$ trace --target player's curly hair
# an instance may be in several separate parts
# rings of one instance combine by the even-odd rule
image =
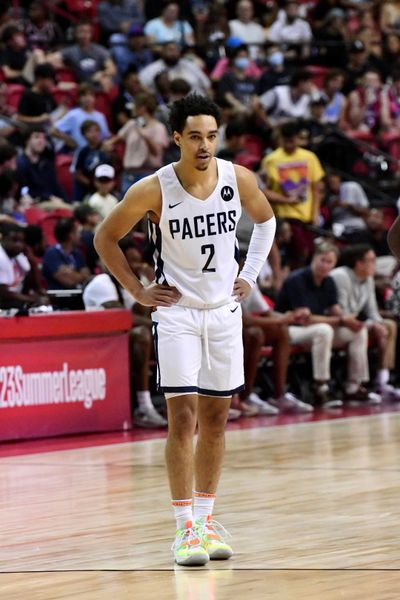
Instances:
[[[175,101],[172,105],[169,117],[169,123],[171,132],[175,131],[181,134],[186,124],[186,121],[189,116],[208,115],[215,117],[218,128],[221,122],[220,110],[217,104],[207,97],[195,93],[191,93],[182,99]]]

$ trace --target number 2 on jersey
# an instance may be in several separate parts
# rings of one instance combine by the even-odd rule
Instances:
[[[207,244],[201,246],[201,254],[203,255],[207,255],[208,253],[208,257],[204,266],[202,269],[202,273],[207,273],[216,272],[216,269],[214,267],[210,267],[210,264],[215,254],[215,249],[214,244]]]

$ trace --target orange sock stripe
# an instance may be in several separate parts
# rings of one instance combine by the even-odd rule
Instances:
[[[215,498],[216,496],[216,494],[208,493],[198,492],[194,491],[193,493],[194,497],[205,498]]]
[[[192,500],[186,500],[182,501],[171,501],[172,506],[191,506],[192,504]]]

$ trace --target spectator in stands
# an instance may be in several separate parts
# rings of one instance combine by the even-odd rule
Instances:
[[[53,20],[49,20],[48,9],[44,3],[34,0],[30,5],[28,11],[28,18],[24,23],[24,31],[29,48],[34,49],[39,49],[46,53],[52,50],[63,42],[63,34],[57,23]]]
[[[182,57],[180,48],[178,44],[174,42],[168,42],[162,46],[160,58],[140,71],[139,78],[143,86],[154,92],[155,90],[155,77],[166,70],[170,79],[182,78],[186,80],[191,87],[192,91],[207,95],[211,95],[210,81],[203,71],[192,62]]]
[[[266,41],[266,35],[262,26],[254,20],[254,8],[253,3],[249,0],[241,0],[237,3],[236,10],[237,19],[229,20],[229,26],[230,34],[232,37],[240,39],[244,43],[248,45],[251,57],[256,58],[259,54],[259,47]]]
[[[400,23],[400,8],[398,0],[387,0],[380,4],[380,28],[384,34],[389,34],[393,32],[393,31],[398,32]]]
[[[230,121],[227,125],[225,131],[225,143],[223,148],[217,154],[218,157],[233,162],[237,162],[238,155],[244,152],[244,147],[246,135],[248,132],[248,128],[245,120],[238,117]]]
[[[389,74],[396,70],[400,69],[400,33],[393,33],[386,36],[383,56],[385,65],[386,65],[387,73]]]
[[[24,229],[16,224],[2,222],[0,230],[1,235],[0,250],[0,308],[5,309],[14,307],[19,308],[47,302],[41,293],[38,273],[35,263],[28,258],[25,243],[25,238]]]
[[[84,121],[89,120],[97,122],[101,130],[103,140],[110,137],[110,131],[104,114],[95,109],[95,90],[91,84],[86,83],[79,85],[78,98],[79,106],[69,111],[66,115],[56,122],[52,131],[52,135],[63,140],[67,146],[81,148],[86,145],[86,140],[81,131],[81,127]]]
[[[26,80],[23,72],[29,56],[26,40],[23,32],[15,25],[10,24],[3,29],[1,38],[3,43],[3,48],[0,53],[0,64],[5,78],[7,82],[12,83],[26,84]]]
[[[0,140],[0,174],[9,169],[14,170],[16,169],[16,161],[17,151],[15,147],[6,140]]]
[[[31,88],[26,90],[21,97],[18,107],[18,111],[16,118],[23,123],[32,124],[41,124],[46,125],[50,123],[52,113],[57,107],[56,103],[51,93],[51,91],[55,84],[56,76],[54,68],[50,63],[43,63],[36,66],[34,70],[34,82]]]
[[[94,246],[93,242],[96,228],[101,220],[101,216],[97,210],[88,204],[84,203],[76,207],[74,211],[74,217],[80,225],[79,240],[79,248],[91,273],[94,273],[98,265],[99,258]]]
[[[141,4],[135,0],[102,0],[98,5],[98,17],[101,30],[103,36],[107,41],[111,34],[123,32],[124,33],[134,24],[143,22],[144,16],[141,8]]]
[[[368,69],[363,75],[361,85],[359,86],[350,93],[348,101],[348,107],[346,117],[348,133],[352,136],[363,139],[364,134],[374,134],[378,132],[380,127],[381,105],[381,96],[382,84],[379,72]]]
[[[391,77],[392,83],[383,88],[380,99],[380,121],[382,128],[382,142],[387,152],[393,159],[397,160],[400,168],[400,68],[392,72]]]
[[[135,314],[133,327],[130,333],[129,339],[132,387],[132,391],[136,391],[137,404],[134,410],[134,425],[148,427],[165,427],[168,423],[156,410],[151,399],[149,383],[150,362],[152,347],[150,310],[138,305],[125,289],[121,287],[117,280],[108,273],[102,273],[93,278],[85,288],[83,298],[86,309],[101,308],[107,309],[111,308],[124,307],[131,310]],[[139,278],[143,279],[148,268],[143,263],[140,253],[131,241],[125,239],[120,241],[120,246],[130,267]]]
[[[331,69],[326,75],[324,79],[323,91],[327,99],[327,103],[324,110],[323,122],[327,123],[336,124],[342,128],[347,104],[346,98],[342,92],[345,79],[344,71],[337,69]]]
[[[380,396],[368,393],[361,383],[369,380],[368,359],[368,334],[367,329],[357,316],[343,311],[339,304],[336,286],[330,274],[336,264],[338,253],[336,246],[325,242],[317,246],[310,266],[293,271],[286,279],[278,296],[275,309],[280,312],[297,311],[298,323],[302,318],[302,324],[289,326],[289,339],[292,344],[298,344],[311,350],[313,377],[313,390],[317,402],[327,407],[338,407],[342,403],[331,396],[329,385],[331,376],[330,367],[332,348],[347,347],[348,358],[347,379],[345,386],[345,400],[354,400],[380,402]]]
[[[386,257],[390,255],[390,252],[387,240],[387,228],[385,222],[385,215],[382,209],[376,208],[371,208],[366,217],[366,226],[361,235],[358,236],[358,242],[369,245],[374,251],[377,258],[377,272],[378,270],[378,265],[380,257]]]
[[[400,400],[400,391],[389,384],[390,372],[395,366],[395,355],[397,332],[397,324],[393,320],[381,318],[377,304],[374,280],[376,258],[375,253],[369,245],[358,244],[348,248],[343,252],[342,261],[343,266],[337,268],[332,271],[332,277],[335,281],[338,292],[338,300],[344,315],[360,320],[365,324],[371,338],[378,347],[379,361],[376,379],[377,390],[385,399]]]
[[[221,78],[218,83],[216,95],[218,104],[231,106],[234,113],[249,113],[253,98],[256,94],[257,88],[257,80],[253,77],[246,75],[246,70],[249,66],[250,60],[246,45],[240,45],[230,51],[229,66],[227,71]]]
[[[299,11],[298,2],[288,0],[285,4],[285,8],[278,13],[278,18],[272,25],[268,33],[268,39],[272,42],[280,45],[284,45],[289,49],[294,49],[297,55],[305,58],[309,56],[310,47],[310,43],[312,39],[312,31],[310,26],[307,21],[299,17]]]
[[[48,60],[58,69],[64,66],[69,67],[73,70],[79,82],[83,82],[90,83],[107,92],[111,89],[116,71],[115,65],[108,50],[101,46],[92,42],[93,33],[92,29],[92,25],[90,21],[80,21],[75,29],[76,44],[64,48],[53,54],[48,56]]]
[[[49,149],[47,139],[43,129],[38,126],[32,126],[27,138],[24,152],[17,157],[17,174],[21,187],[27,187],[30,197],[40,201],[49,200],[55,203],[60,202],[67,199],[66,194],[58,182],[55,168],[53,152]]]
[[[287,86],[290,82],[290,75],[285,65],[285,57],[279,46],[280,45],[271,44],[267,47],[266,54],[266,59],[267,67],[261,76],[258,82],[258,94],[261,95],[269,90],[278,86]]]
[[[369,67],[368,60],[368,53],[364,43],[361,40],[357,39],[350,44],[348,60],[346,66],[346,79],[343,92],[346,96],[358,86],[361,82],[361,80],[366,71]]]
[[[118,199],[111,193],[115,186],[115,170],[110,164],[102,164],[97,166],[94,172],[94,181],[96,192],[88,198],[88,204],[98,212],[102,219],[106,218],[111,211],[118,204]]]
[[[153,62],[153,53],[148,47],[148,41],[143,29],[140,25],[132,24],[128,30],[126,38],[120,41],[123,43],[115,43],[111,50],[111,55],[117,67],[119,74],[121,77],[129,70],[137,72]]]
[[[329,67],[336,67],[345,68],[347,60],[347,54],[346,41],[347,37],[346,24],[346,12],[341,8],[333,8],[328,13],[322,26],[315,29],[314,36],[314,40],[316,56],[313,56],[313,63]]]
[[[214,82],[218,82],[224,74],[228,71],[231,66],[232,58],[237,48],[248,48],[240,39],[231,37],[226,41],[225,48],[225,52],[226,56],[221,57],[215,65],[210,75],[211,80]],[[257,79],[261,76],[262,70],[257,66],[256,62],[250,59],[244,71],[245,75]]]
[[[117,129],[121,127],[130,119],[135,107],[134,97],[138,94],[145,91],[140,81],[136,70],[127,70],[123,77],[120,93],[114,101],[112,107],[113,120],[115,129]]]
[[[240,395],[242,402],[258,409],[258,414],[276,415],[280,412],[288,412],[307,413],[312,412],[313,408],[310,404],[304,403],[293,394],[285,391],[290,350],[288,326],[296,322],[296,311],[289,311],[285,314],[280,314],[272,311],[256,285],[247,299],[242,303],[243,315],[244,358],[245,372],[245,389]],[[260,359],[262,346],[272,346],[273,372],[273,379],[274,383],[273,396],[268,402],[261,399],[253,390]],[[242,409],[239,403],[238,408]]]
[[[281,195],[280,199],[270,197],[276,216],[287,220],[291,223],[292,231],[291,247],[293,264],[298,266],[304,264],[312,253],[314,236],[307,226],[320,223],[320,182],[323,177],[324,173],[317,156],[312,152],[299,147],[298,142],[299,127],[296,123],[290,122],[283,125],[280,130],[280,144],[278,148],[264,159],[262,163],[262,169],[266,172],[271,189]]]
[[[312,77],[310,72],[303,70],[298,70],[291,78],[289,85],[281,85],[267,91],[261,95],[255,105],[255,109],[259,118],[263,120],[267,125],[272,126],[279,125],[291,119],[300,118],[308,118],[310,114],[310,108],[311,94],[313,90]]]
[[[9,138],[10,143],[12,144],[16,142],[17,125],[14,121],[13,117],[16,109],[8,105],[8,85],[4,82],[0,82],[0,139]]]
[[[90,279],[91,275],[89,270],[80,251],[76,249],[79,242],[79,230],[78,226],[73,218],[62,218],[55,224],[54,234],[57,241],[57,244],[48,248],[44,254],[42,271],[46,281],[48,289],[78,289]]]
[[[127,190],[133,183],[150,174],[162,166],[163,151],[169,144],[168,132],[165,126],[153,117],[157,106],[156,100],[153,94],[143,93],[135,96],[135,117],[128,121],[105,145],[105,149],[111,149],[117,141],[125,141],[125,151],[123,161],[124,168],[121,185],[121,194],[124,195]]]
[[[111,157],[102,148],[102,138],[100,126],[96,121],[90,120],[85,120],[81,126],[81,132],[88,144],[82,148],[78,153],[75,165],[74,180],[74,199],[78,201],[82,200],[86,195],[94,191],[94,172],[98,165],[111,162]]]
[[[351,241],[358,238],[358,234],[366,230],[366,226],[365,221],[368,215],[370,206],[369,201],[363,189],[360,184],[354,181],[348,181],[342,182],[341,176],[331,171],[326,178],[326,204],[330,211],[333,233],[339,237],[343,237]]]
[[[164,44],[168,42],[174,42],[182,47],[186,45],[193,45],[194,41],[193,30],[190,24],[185,20],[179,20],[179,2],[167,1],[163,3],[161,16],[150,20],[144,25],[144,30],[151,43],[156,44]]]

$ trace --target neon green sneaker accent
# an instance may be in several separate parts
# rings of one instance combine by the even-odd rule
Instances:
[[[226,543],[221,534],[230,535],[224,527],[210,516],[196,520],[194,527],[195,532],[201,537],[202,544],[211,560],[227,560],[233,555],[233,551],[230,545]]]
[[[197,531],[196,532],[192,525],[192,521],[187,521],[184,528],[177,529],[175,540],[171,548],[174,553],[175,562],[180,565],[193,566],[200,566],[206,564],[209,560],[209,556],[202,543]]]

